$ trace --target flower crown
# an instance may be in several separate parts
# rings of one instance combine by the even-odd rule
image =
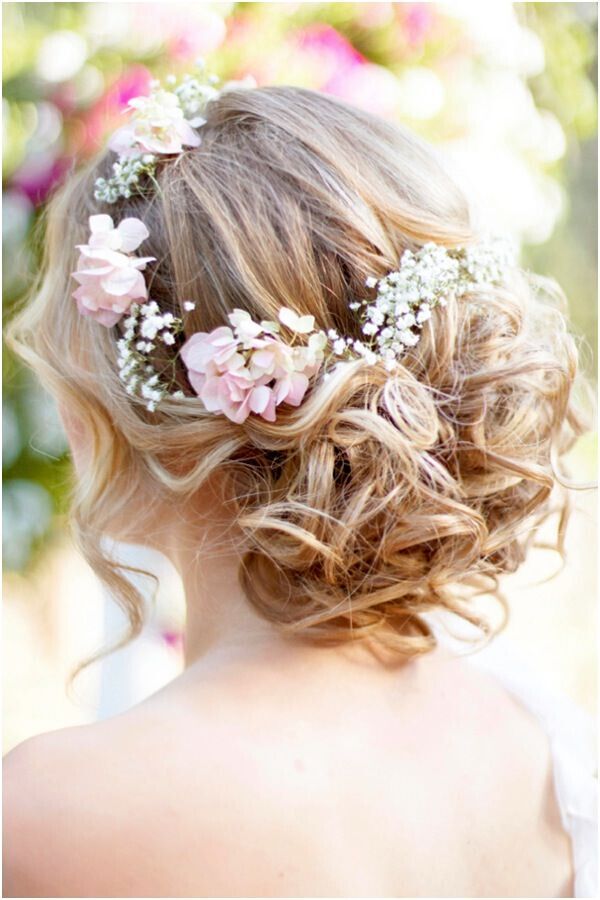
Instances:
[[[80,312],[107,327],[123,325],[117,344],[119,376],[129,394],[142,399],[152,413],[164,398],[185,399],[185,393],[177,388],[176,367],[178,357],[185,367],[189,385],[206,410],[223,414],[238,424],[253,414],[273,423],[280,404],[300,405],[311,381],[328,361],[364,359],[370,365],[381,363],[391,373],[398,367],[406,350],[418,343],[422,329],[436,306],[445,306],[450,295],[458,297],[478,286],[502,283],[514,261],[512,248],[505,240],[493,239],[451,249],[429,242],[416,251],[404,250],[397,269],[380,278],[369,277],[365,284],[374,296],[348,304],[357,316],[363,336],[360,340],[315,328],[315,318],[282,306],[277,321],[254,322],[248,312],[235,308],[228,316],[229,324],[184,338],[184,316],[196,307],[192,301],[183,302],[183,318],[160,310],[158,303],[150,298],[143,273],[147,265],[156,261],[154,257],[134,254],[150,234],[139,218],[125,218],[116,226],[108,214],[91,215],[89,243],[76,247],[81,252],[73,276],[79,285],[73,294]],[[129,100],[130,120],[113,134],[108,147],[118,154],[110,178],[95,181],[95,198],[108,204],[157,187],[155,172],[161,163],[200,143],[206,105],[228,89],[253,86],[250,82],[228,82],[218,90],[215,77],[185,77],[179,85],[171,75],[168,90],[153,81],[150,95]],[[166,374],[152,366],[151,355],[158,345],[171,349]]]

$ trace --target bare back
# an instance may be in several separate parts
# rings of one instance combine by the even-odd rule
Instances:
[[[562,830],[554,796],[548,742],[540,727],[493,679],[440,652],[393,670],[363,666],[329,655],[259,664],[236,664],[187,673],[147,701],[125,714],[95,725],[61,731],[32,740],[9,756],[6,766],[5,822],[8,832],[5,896],[545,896],[571,896],[571,843]]]

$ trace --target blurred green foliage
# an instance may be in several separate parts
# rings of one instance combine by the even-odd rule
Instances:
[[[476,158],[481,197],[523,244],[525,264],[558,278],[569,296],[574,327],[588,341],[587,364],[595,372],[597,205],[596,150],[597,113],[595,71],[597,8],[595,3],[472,4],[465,14],[465,4],[385,3],[157,3],[8,3],[3,6],[4,155],[3,162],[3,245],[5,316],[9,316],[26,293],[40,256],[36,226],[49,194],[75,163],[96,151],[130,98],[145,91],[150,77],[191,69],[197,56],[206,57],[210,68],[226,79],[254,75],[259,83],[292,83],[323,90],[406,124],[437,144],[467,169]],[[7,352],[4,356],[3,447],[5,564],[22,568],[61,523],[67,500],[70,469],[64,438],[53,405],[31,375]]]

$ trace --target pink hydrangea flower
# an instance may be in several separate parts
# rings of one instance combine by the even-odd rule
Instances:
[[[136,97],[130,100],[128,105],[133,111],[130,121],[111,136],[108,146],[121,157],[135,156],[141,153],[162,154],[176,154],[181,152],[184,146],[198,147],[200,143],[200,137],[185,118],[177,94],[163,90],[158,90],[147,96]]]
[[[112,218],[107,215],[96,215],[89,218],[90,234],[88,245],[77,245],[80,252],[76,270],[71,274],[80,285],[72,295],[77,302],[79,312],[94,319],[107,327],[115,325],[128,310],[132,303],[147,298],[147,289],[142,271],[148,262],[153,261],[155,257],[136,257],[130,254],[150,235],[146,227],[138,218],[126,218],[115,228]]]
[[[208,333],[200,332],[193,334],[182,347],[181,356],[187,368],[190,384],[208,410],[223,413],[233,422],[242,423],[252,412],[271,422],[276,421],[276,408],[283,402],[297,407],[302,401],[309,384],[309,378],[317,372],[322,361],[326,338],[322,331],[310,334],[308,345],[296,346],[285,342],[278,333],[280,323],[268,321],[255,324],[247,312],[236,309],[228,316],[233,328],[221,326]],[[293,311],[283,308],[280,312],[280,321],[295,334],[306,334],[314,328],[314,317],[298,317]]]

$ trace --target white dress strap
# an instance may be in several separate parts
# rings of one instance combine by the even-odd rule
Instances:
[[[505,638],[499,637],[484,649],[465,655],[465,659],[489,672],[539,720],[549,738],[552,757],[555,790],[563,827],[571,838],[574,870],[574,897],[598,897],[598,823],[597,792],[598,782],[593,719],[563,694],[550,690]]]

